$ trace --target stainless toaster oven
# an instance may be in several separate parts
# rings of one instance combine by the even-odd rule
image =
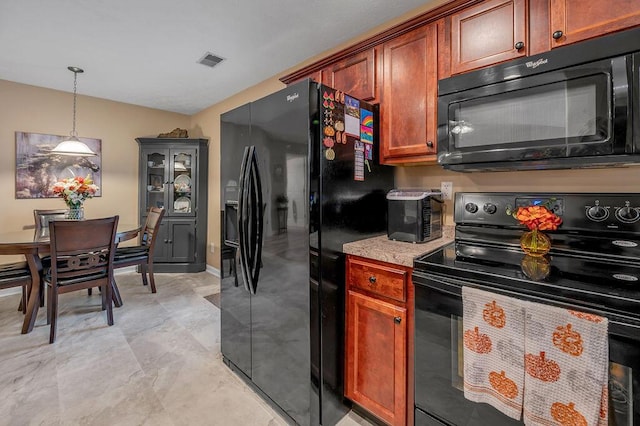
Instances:
[[[430,190],[426,191],[420,190],[405,190],[393,189],[387,195],[387,231],[389,239],[394,240],[415,243],[423,243],[438,238],[442,236],[442,200],[440,191]]]

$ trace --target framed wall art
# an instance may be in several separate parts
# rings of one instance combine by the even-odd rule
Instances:
[[[78,176],[84,177],[90,174],[95,184],[101,188],[101,140],[92,138],[78,138],[98,155],[90,157],[70,156],[51,154],[52,149],[67,136],[22,132],[16,131],[15,135],[16,139],[16,176],[15,195],[16,199],[51,198],[57,198],[51,190],[51,186],[56,182],[62,179]],[[100,188],[95,196],[102,196]]]

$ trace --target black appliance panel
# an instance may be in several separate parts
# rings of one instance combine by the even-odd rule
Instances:
[[[597,314],[609,318],[610,373],[609,408],[611,426],[640,424],[640,252],[638,248],[640,244],[640,194],[457,193],[455,203],[456,238],[454,242],[414,261],[413,281],[415,286],[415,384],[416,418],[423,414],[446,424],[461,425],[500,425],[521,424],[485,404],[478,404],[465,400],[462,388],[462,287],[467,285],[508,296]],[[549,205],[564,221],[559,229],[549,233],[554,241],[549,255],[537,258],[524,255],[517,242],[524,229],[506,210],[537,204]]]
[[[263,229],[254,228],[256,232],[262,232],[261,256],[257,256],[248,266],[260,272],[254,283],[255,292],[251,297],[251,339],[252,381],[280,407],[299,424],[304,425],[310,423],[310,345],[309,282],[299,277],[309,276],[309,235],[306,226],[281,232],[278,217],[276,198],[279,194],[285,193],[287,182],[309,182],[304,167],[289,167],[295,161],[305,165],[308,161],[309,139],[309,83],[295,86],[287,92],[299,95],[291,102],[282,91],[250,103],[251,119],[251,146],[255,147],[254,166],[257,170],[254,174],[262,178],[261,187],[254,200],[261,199],[260,214],[264,219]],[[300,212],[309,211],[305,196],[297,200]],[[275,172],[279,164],[282,170]]]
[[[462,318],[463,314],[461,292],[462,285],[467,285],[527,300],[549,304],[549,298],[542,294],[535,296],[524,296],[518,291],[496,290],[491,283],[480,284],[454,278],[434,275],[418,274],[413,276],[416,287],[415,316],[416,320],[415,357],[416,370],[415,383],[415,399],[416,407],[452,425],[467,426],[497,425],[519,425],[523,423],[507,417],[491,406],[465,400],[462,388]],[[609,339],[610,351],[610,404],[609,409],[610,425],[632,425],[640,422],[640,322],[623,324],[614,320],[610,327]],[[609,316],[603,311],[587,310],[594,313]],[[576,308],[574,304],[566,304],[563,306]]]
[[[303,425],[336,424],[348,410],[343,398],[344,266],[343,243],[384,233],[385,194],[393,185],[393,169],[370,161],[364,181],[354,181],[354,144],[336,144],[334,161],[326,159],[322,142],[322,111],[319,100],[322,92],[333,90],[306,80],[264,98],[224,114],[221,118],[221,193],[225,216],[237,216],[236,226],[226,222],[223,236],[229,246],[237,248],[236,263],[229,277],[223,275],[221,293],[222,351],[225,362],[234,370],[240,370],[255,388],[293,422]],[[283,194],[288,195],[288,218],[283,225],[279,211],[284,207],[275,202]],[[360,107],[376,110],[366,103],[360,103]],[[371,215],[372,210],[382,214]]]
[[[231,360],[244,375],[251,377],[251,298],[247,296],[243,274],[239,273],[239,250],[236,249],[233,270],[232,274],[223,275],[221,279],[221,351],[224,357]],[[238,189],[240,177],[240,170],[244,152],[229,144],[221,144],[221,158],[225,158],[233,167],[221,167],[221,205],[225,206],[224,219],[234,221],[224,225],[223,238],[226,244],[232,247],[238,247],[237,223]],[[221,132],[225,137],[235,140],[238,145],[243,147],[250,145],[250,109],[248,104],[237,108],[223,115],[221,122]]]
[[[633,94],[637,92],[638,76],[633,53],[638,51],[637,41],[640,31],[634,29],[555,50],[439,81],[438,120],[438,161],[446,168],[457,171],[502,170],[532,170],[552,168],[600,167],[640,162],[640,142],[633,132]]]

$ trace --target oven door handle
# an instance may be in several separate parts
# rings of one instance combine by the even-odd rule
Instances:
[[[485,285],[474,282],[469,282],[459,278],[445,277],[429,273],[425,273],[414,270],[412,277],[413,285],[423,287],[460,298],[462,297],[462,287],[467,286],[490,292],[500,294],[506,296],[542,304],[549,305],[549,298],[545,298],[542,294],[538,296]],[[640,319],[632,318],[616,313],[608,313],[596,308],[584,307],[577,307],[562,301],[552,301],[554,305],[570,309],[584,310],[584,311],[608,318],[609,322],[609,332],[616,335],[623,336],[637,340],[640,333]]]

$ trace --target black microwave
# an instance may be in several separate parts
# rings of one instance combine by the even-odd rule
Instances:
[[[640,163],[640,27],[631,30],[555,49],[546,53],[512,61],[492,67],[440,80],[438,84],[438,162],[446,169],[457,171],[524,170],[619,166]]]

